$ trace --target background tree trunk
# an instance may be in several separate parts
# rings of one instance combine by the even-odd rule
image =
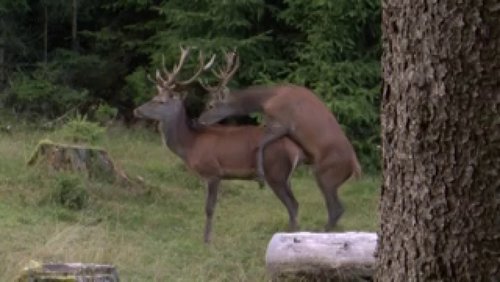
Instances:
[[[500,250],[498,222],[499,213],[498,188],[500,184],[498,174],[500,170],[498,144],[500,132],[498,128],[500,97],[500,12],[495,1],[414,1],[384,0],[383,5],[382,27],[383,33],[383,77],[384,83],[382,107],[383,179],[380,208],[381,218],[376,279],[382,281],[490,281],[499,276]]]
[[[72,50],[74,51],[78,51],[78,47],[77,28],[77,22],[78,4],[78,0],[73,0],[72,3]]]
[[[44,26],[43,41],[44,39],[43,60],[44,64],[46,65],[48,61],[48,8],[46,2],[44,5]]]
[[[3,33],[2,34],[0,38],[0,89],[2,89],[4,85],[5,75],[5,52],[5,41],[4,39],[5,37]],[[3,27],[5,25],[0,25],[1,26]]]

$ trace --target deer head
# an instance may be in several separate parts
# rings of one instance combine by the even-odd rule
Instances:
[[[156,69],[156,75],[154,81],[148,74],[148,78],[155,83],[157,91],[157,95],[149,101],[135,109],[134,113],[137,117],[158,120],[164,120],[175,114],[182,108],[185,95],[183,93],[183,88],[196,80],[202,72],[208,70],[213,64],[215,59],[215,55],[212,56],[208,63],[205,64],[205,58],[202,51],[199,54],[199,65],[198,69],[192,77],[186,80],[182,81],[177,80],[177,77],[185,62],[190,52],[190,48],[184,48],[180,45],[181,53],[179,61],[174,67],[172,71],[168,71],[163,60],[162,67],[162,71]]]
[[[205,108],[210,109],[214,107],[219,103],[224,102],[228,96],[229,90],[227,87],[228,82],[230,81],[238,69],[240,64],[238,55],[235,51],[231,51],[224,54],[225,60],[225,66],[216,71],[212,69],[212,73],[219,79],[218,83],[214,86],[209,86],[204,83],[199,79],[198,80],[201,86],[209,93],[210,97]]]

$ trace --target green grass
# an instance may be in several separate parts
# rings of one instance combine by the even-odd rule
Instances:
[[[223,182],[215,214],[213,243],[207,247],[202,241],[204,218],[204,188],[198,180],[183,169],[181,162],[162,146],[159,135],[139,128],[134,130],[116,127],[108,130],[106,136],[98,145],[108,150],[113,158],[132,177],[140,176],[145,180],[147,193],[138,193],[137,189],[86,180],[83,176],[77,179],[90,194],[89,202],[83,210],[72,210],[57,204],[51,197],[62,177],[39,167],[27,167],[25,163],[39,140],[48,137],[58,141],[57,133],[15,128],[11,135],[0,132],[0,269],[0,281],[11,281],[30,260],[50,262],[72,261],[115,264],[123,281],[266,281],[264,257],[267,244],[275,232],[284,231],[287,225],[287,214],[284,207],[269,189],[259,189],[255,182],[233,181]],[[346,209],[335,231],[360,230],[376,230],[378,226],[377,209],[379,178],[367,176],[358,181],[349,181],[339,190]],[[313,179],[304,173],[293,179],[293,189],[299,203],[299,222],[303,231],[321,231],[326,221],[326,210],[320,193]]]

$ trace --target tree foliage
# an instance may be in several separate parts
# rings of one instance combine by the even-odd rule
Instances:
[[[85,93],[81,97],[89,104],[80,111],[88,109],[88,105],[106,103],[118,109],[121,116],[130,121],[132,108],[152,96],[154,89],[145,76],[159,67],[164,56],[167,67],[178,60],[179,45],[195,46],[207,53],[217,53],[221,63],[221,51],[236,48],[241,56],[241,67],[229,87],[236,88],[257,84],[288,82],[304,85],[312,89],[332,110],[355,145],[366,171],[378,168],[379,127],[378,123],[379,63],[380,11],[379,2],[374,0],[238,0],[234,1],[204,0],[187,1],[177,0],[116,0],[112,1],[80,0],[78,15],[79,50],[71,51],[71,1],[49,0],[32,1],[0,1],[0,15],[16,15],[0,18],[1,25],[15,27],[16,32],[0,32],[0,37],[6,42],[5,59],[10,67],[6,71],[7,80],[3,82],[7,90],[3,97],[9,101],[9,105],[19,110],[56,116],[69,107],[51,106],[42,111],[28,106],[38,96],[46,97],[46,103],[59,102],[57,91],[47,86],[39,93],[40,84],[49,84],[65,93]],[[44,13],[46,7],[48,11],[47,27],[48,63],[43,65]],[[197,61],[193,55],[186,66],[186,76],[196,66]],[[202,103],[195,102],[189,112],[198,113]],[[198,90],[191,96],[203,99],[202,91]],[[208,75],[204,78],[209,82],[214,78]]]

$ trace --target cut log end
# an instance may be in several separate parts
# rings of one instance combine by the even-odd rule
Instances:
[[[370,280],[373,274],[375,259],[374,254],[377,241],[377,233],[357,232],[335,233],[320,233],[299,232],[295,233],[276,233],[269,242],[266,254],[266,263],[267,271],[274,280],[280,280],[299,279],[329,281],[365,281]]]

